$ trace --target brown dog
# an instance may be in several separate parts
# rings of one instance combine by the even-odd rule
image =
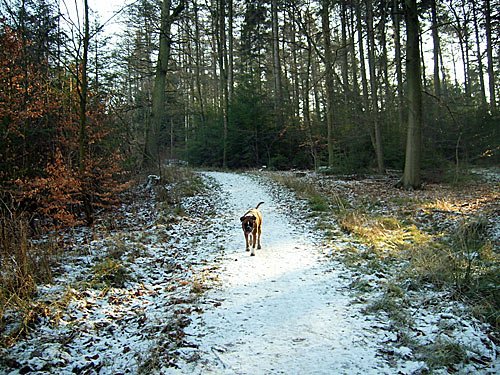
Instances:
[[[258,209],[260,205],[265,202],[260,202],[256,207],[256,208],[248,210],[240,219],[245,238],[246,244],[246,251],[250,251],[250,245],[252,246],[251,251],[251,256],[255,256],[255,248],[257,243],[257,249],[261,249],[261,245],[260,240],[261,240],[262,220],[262,214]]]

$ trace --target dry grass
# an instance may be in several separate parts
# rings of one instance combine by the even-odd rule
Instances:
[[[435,343],[424,345],[407,334],[414,321],[405,306],[419,289],[424,293],[430,288],[449,291],[449,296],[466,303],[477,318],[492,324],[492,338],[497,339],[500,326],[500,297],[498,286],[500,282],[500,254],[488,231],[490,219],[498,214],[498,187],[490,184],[476,184],[469,186],[436,185],[420,191],[410,192],[395,189],[392,182],[388,179],[336,183],[335,179],[307,179],[307,183],[300,178],[288,177],[281,182],[292,190],[299,189],[298,195],[307,194],[322,195],[330,204],[330,213],[320,218],[326,222],[317,224],[318,231],[339,233],[333,227],[336,223],[343,232],[350,234],[349,245],[333,254],[347,266],[357,272],[381,276],[383,281],[378,287],[385,291],[381,296],[367,305],[366,312],[386,314],[391,324],[398,329],[398,336],[401,344],[411,348],[418,358],[426,362],[431,372],[435,369],[449,368],[468,360],[467,348],[459,343],[439,338]],[[360,277],[350,285],[360,301],[365,301],[366,294],[373,293],[374,285]]]
[[[393,216],[382,216],[377,214],[373,215],[368,212],[360,210],[346,210],[338,214],[338,221],[340,226],[343,231],[353,234],[363,243],[371,247],[380,257],[384,258],[389,256],[394,257],[406,257],[408,252],[412,250],[416,245],[421,246],[426,246],[435,240],[432,236],[419,229],[413,224],[408,224]]]
[[[33,233],[25,216],[15,214],[14,210],[6,208],[0,220],[0,345],[11,345],[28,332],[41,319],[48,319],[56,324],[60,316],[77,292],[69,291],[60,296],[53,296],[51,301],[41,301],[36,295],[38,285],[52,282],[52,268],[62,253],[58,239],[46,236],[38,236]],[[145,251],[140,248],[130,249],[126,236],[111,236],[111,242],[101,261],[92,267],[88,280],[80,285],[83,288],[91,287],[106,290],[112,287],[123,287],[131,277],[125,262]],[[167,210],[176,216],[183,213],[180,203],[182,197],[195,195],[203,189],[203,182],[191,169],[180,166],[162,168],[161,179],[157,191]],[[106,224],[110,230],[118,228],[118,223],[112,218]],[[204,288],[200,282],[199,289]]]
[[[278,183],[282,185],[295,192],[300,198],[308,201],[309,206],[313,212],[317,213],[320,212],[325,212],[330,210],[330,199],[323,194],[317,189],[313,183],[289,176],[282,175],[276,174],[272,174],[270,177],[274,179]]]
[[[157,190],[157,197],[160,202],[164,202],[171,206],[177,207],[180,210],[179,205],[182,198],[196,195],[198,193],[204,189],[203,182],[199,176],[194,173],[192,169],[180,166],[166,166],[162,168],[160,181]]]
[[[92,276],[90,284],[93,288],[100,289],[104,289],[112,287],[123,288],[126,282],[130,280],[130,276],[128,271],[126,267],[118,260],[109,257],[104,259],[100,262],[95,265],[92,270]]]
[[[396,268],[393,278],[414,288],[422,288],[429,285],[454,291],[455,297],[468,302],[479,318],[488,322],[498,330],[500,326],[500,296],[497,289],[500,284],[500,256],[488,234],[488,220],[498,209],[498,186],[475,183],[469,186],[434,185],[422,191],[408,192],[395,189],[391,180],[380,180],[354,181],[347,190],[344,184],[335,185],[335,179],[306,179],[290,176],[278,176],[274,179],[294,191],[301,197],[321,195],[328,202],[332,215],[324,215],[327,219],[334,216],[341,230],[352,235],[367,250],[346,249],[344,254],[338,254],[349,267],[361,268],[366,272],[373,273],[381,271],[389,272],[395,260],[406,266]],[[316,226],[322,230],[331,230],[328,222]]]
[[[44,315],[45,307],[33,301],[37,284],[52,281],[51,267],[60,252],[57,242],[53,239],[34,241],[30,233],[31,229],[26,218],[22,216],[18,217],[10,213],[0,219],[0,330],[3,345],[9,344],[16,338],[26,333],[28,328],[40,315]],[[6,324],[5,315],[8,311],[20,317],[20,326],[11,332],[5,332]]]

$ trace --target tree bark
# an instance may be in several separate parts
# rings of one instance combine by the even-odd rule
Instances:
[[[368,43],[368,59],[370,74],[371,102],[371,107],[373,128],[374,138],[373,136],[374,143],[374,147],[377,163],[377,169],[379,173],[384,173],[385,171],[381,133],[379,117],[378,92],[378,88],[375,64],[375,32],[373,26],[373,6],[371,0],[366,0],[367,8]]]
[[[484,69],[482,56],[480,42],[479,27],[478,23],[479,23],[477,15],[477,10],[475,2],[472,2],[473,12],[473,18],[475,39],[477,51],[478,68],[479,72],[478,71],[479,78],[481,105],[485,108],[487,103],[486,98],[486,94],[484,78]]]
[[[88,118],[87,117],[88,91],[88,58],[90,39],[89,10],[88,1],[84,0],[84,18],[83,53],[81,65],[81,77],[79,86],[79,97],[80,101],[79,116],[80,127],[79,134],[79,167],[80,177],[82,181],[82,199],[83,209],[85,214],[87,225],[92,225],[93,221],[93,217],[92,194],[89,190],[88,177],[86,173],[89,143],[87,127]]]
[[[350,89],[350,85],[348,71],[348,59],[349,45],[347,39],[347,6],[346,2],[341,2],[341,41],[342,45],[341,56],[341,68],[342,82],[344,89],[344,101],[347,107],[349,93]]]
[[[398,120],[399,130],[404,129],[405,120],[404,119],[404,107],[405,109],[404,100],[403,84],[402,61],[402,57],[401,50],[402,52],[401,39],[400,8],[400,4],[399,0],[393,0],[393,13],[394,33],[395,55],[395,62],[397,85],[398,116]]]
[[[327,137],[328,159],[328,166],[329,168],[333,167],[334,161],[333,133],[334,121],[334,81],[333,58],[331,42],[331,36],[329,16],[329,0],[322,0],[321,5],[322,32],[323,36],[325,73],[326,99],[326,107]]]
[[[494,68],[493,55],[492,34],[491,27],[492,29],[491,20],[491,11],[490,0],[485,0],[485,7],[484,11],[485,15],[485,22],[487,57],[488,66],[487,67],[488,75],[490,107],[494,112],[496,109],[495,75]]]
[[[284,107],[283,102],[283,92],[281,74],[281,62],[280,58],[279,35],[279,30],[278,9],[277,0],[272,0],[271,3],[272,23],[273,57],[273,69],[275,92],[275,110],[277,122],[277,126],[280,130],[284,128],[284,120],[283,111]]]
[[[83,53],[82,60],[80,65],[81,73],[80,83],[77,87],[79,92],[79,128],[79,166],[80,174],[84,172],[86,164],[88,145],[87,118],[88,83],[88,58],[90,35],[88,0],[84,0],[84,22],[83,45]]]
[[[419,24],[416,0],[405,0],[406,10],[407,42],[407,61],[406,68],[407,72],[408,100],[409,109],[408,114],[408,125],[405,163],[404,172],[402,180],[402,186],[407,189],[416,189],[421,187],[421,175],[420,168],[422,141],[421,139],[422,125],[422,105],[421,70],[419,36]]]
[[[361,5],[357,3],[356,9],[356,13],[358,36],[359,54],[361,79],[364,108],[364,115],[368,112],[369,108],[369,104],[368,81],[366,71],[365,54],[363,38],[362,16],[361,11]],[[368,121],[367,119],[363,119],[363,121]]]
[[[204,97],[202,88],[201,75],[201,68],[203,65],[201,49],[201,44],[200,40],[201,36],[200,31],[199,16],[198,12],[199,12],[198,6],[196,0],[193,0],[193,9],[195,20],[195,59],[196,57],[195,66],[196,92],[197,97],[199,104],[200,118],[201,126],[204,127],[205,125],[205,110]]]
[[[165,88],[171,50],[171,26],[176,17],[177,18],[184,8],[184,0],[182,0],[175,9],[171,12],[171,0],[163,0],[161,6],[161,20],[159,44],[159,50],[152,97],[152,109],[146,138],[145,151],[143,162],[144,167],[152,167],[160,164],[160,136],[161,128],[166,116],[165,95]]]
[[[440,40],[438,30],[438,26],[437,11],[436,0],[431,0],[431,21],[432,25],[431,27],[432,31],[433,47],[433,55],[434,59],[433,63],[433,78],[434,94],[437,98],[441,98],[441,92],[440,69]]]
[[[217,5],[218,3],[218,32],[217,36],[218,52],[218,59],[220,74],[220,103],[223,126],[223,135],[222,140],[223,144],[222,167],[227,168],[227,146],[229,115],[228,113],[229,107],[228,73],[227,72],[228,63],[226,39],[225,4],[226,4],[225,0],[218,0]]]

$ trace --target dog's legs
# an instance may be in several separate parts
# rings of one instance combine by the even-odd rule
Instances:
[[[254,256],[255,256],[255,250],[257,233],[256,230],[251,234],[251,254],[249,255]]]
[[[257,249],[261,249],[261,232],[262,228],[260,225],[257,229]]]
[[[247,233],[245,233],[246,250],[246,251],[250,251],[249,240],[249,234]]]

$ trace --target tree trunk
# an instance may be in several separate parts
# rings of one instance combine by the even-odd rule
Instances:
[[[234,30],[234,11],[233,0],[228,0],[228,46],[229,50],[228,55],[228,101],[230,104],[234,95],[234,34],[233,36]]]
[[[201,77],[201,68],[203,65],[201,49],[200,35],[199,12],[198,6],[196,0],[193,3],[193,8],[195,19],[195,55],[196,59],[195,64],[196,93],[199,104],[200,118],[201,126],[204,127],[205,125],[205,112],[204,97],[202,88]]]
[[[398,120],[399,130],[404,129],[405,120],[404,119],[404,109],[403,78],[402,70],[401,39],[400,11],[400,4],[399,0],[393,0],[394,14],[393,13],[394,33],[395,53],[396,75],[397,82],[398,114]]]
[[[440,40],[438,30],[437,9],[436,4],[436,0],[431,0],[431,14],[433,47],[433,54],[434,58],[433,65],[433,78],[434,94],[437,98],[441,97],[440,67]]]
[[[356,9],[356,13],[358,36],[359,54],[362,89],[363,98],[364,106],[364,115],[368,112],[369,108],[369,104],[368,81],[366,73],[365,55],[363,39],[364,38],[363,31],[362,22],[361,5],[357,3]],[[363,121],[368,121],[367,119],[363,119]]]
[[[463,83],[465,95],[466,97],[470,97],[470,84],[469,80],[470,76],[469,49],[469,35],[467,13],[465,9],[465,1],[462,5],[462,13],[463,23],[461,22],[461,18],[457,11],[456,7],[452,7],[451,10],[455,18],[456,26],[456,31],[459,39],[460,49],[464,75],[463,79],[464,79]]]
[[[356,18],[354,14],[354,7],[350,7],[350,26],[351,32],[349,37],[350,43],[349,50],[350,48],[350,55],[351,59],[350,60],[352,72],[352,86],[353,98],[356,102],[356,107],[360,106],[359,99],[360,101],[360,90],[358,76],[358,64],[356,52],[356,34],[355,36],[356,25],[355,27]],[[355,114],[354,117],[358,117]]]
[[[344,90],[344,102],[347,107],[349,93],[350,91],[350,85],[348,71],[348,59],[349,45],[347,39],[347,6],[346,2],[341,2],[341,43],[342,47],[341,54],[341,65],[342,83]]]
[[[161,13],[160,18],[161,20],[159,46],[159,50],[152,97],[152,107],[149,126],[148,127],[143,164],[144,167],[152,167],[160,164],[160,136],[161,128],[166,116],[165,93],[166,77],[168,70],[171,46],[171,26],[173,21],[181,13],[184,8],[184,1],[181,1],[177,7],[170,14],[171,0],[163,0],[161,6]]]
[[[84,18],[83,53],[81,64],[81,74],[80,83],[78,86],[80,104],[79,109],[79,166],[80,174],[84,172],[86,164],[88,145],[87,118],[88,83],[88,57],[90,36],[89,17],[89,12],[88,1],[84,0]]]
[[[388,16],[386,7],[389,5],[383,4],[383,10],[381,15],[380,30],[380,43],[382,47],[382,52],[380,60],[381,69],[383,73],[384,90],[383,101],[381,101],[381,108],[382,110],[387,107],[387,102],[391,100],[392,92],[392,88],[390,83],[389,74],[389,70],[388,63],[389,57],[387,45],[387,18]]]
[[[294,112],[294,116],[298,118],[300,117],[300,99],[301,95],[300,86],[299,67],[298,61],[300,50],[297,46],[297,42],[296,38],[297,32],[296,23],[292,18],[292,24],[293,26],[291,32],[291,47],[292,61],[291,74],[293,82],[293,91],[292,100]],[[304,121],[308,121],[305,118]]]
[[[227,146],[229,114],[228,115],[229,103],[228,81],[227,72],[228,62],[226,41],[225,18],[225,0],[218,0],[218,32],[217,36],[218,52],[218,59],[220,74],[220,103],[223,125],[223,135],[222,140],[223,144],[222,167],[227,168]]]
[[[272,23],[273,57],[273,69],[275,92],[275,110],[277,122],[277,126],[280,130],[284,128],[284,119],[283,112],[284,108],[283,101],[283,93],[281,75],[281,63],[280,59],[279,36],[279,28],[278,11],[277,0],[272,0],[271,3]]]
[[[406,10],[407,40],[407,61],[406,68],[407,72],[408,100],[409,109],[408,114],[408,123],[406,152],[404,172],[401,184],[405,189],[415,189],[420,188],[421,184],[420,167],[421,153],[422,105],[421,70],[419,36],[419,24],[416,0],[405,0]]]
[[[485,21],[487,57],[488,65],[487,69],[488,73],[489,92],[490,100],[490,106],[493,111],[496,110],[495,75],[494,69],[493,54],[492,36],[491,25],[491,13],[490,0],[485,0],[485,11],[484,9],[485,17]]]
[[[481,50],[480,43],[479,28],[477,16],[477,10],[475,2],[472,2],[473,12],[474,31],[477,51],[478,69],[480,92],[481,103],[485,108],[487,103],[486,99],[486,95],[484,77],[484,69]]]
[[[375,64],[375,38],[373,24],[373,9],[371,0],[366,0],[367,8],[368,43],[368,59],[370,74],[371,100],[371,107],[374,137],[374,147],[377,163],[377,168],[379,173],[384,173],[385,171],[381,133],[379,117],[378,94],[378,88]]]
[[[322,8],[321,9],[322,29],[324,49],[325,49],[324,56],[325,71],[326,101],[326,111],[327,133],[328,163],[328,167],[333,167],[334,161],[333,133],[334,119],[334,81],[333,58],[331,42],[331,38],[329,14],[329,6],[330,2],[327,0],[322,0],[321,4]]]
[[[89,14],[88,0],[84,0],[84,18],[83,53],[81,65],[81,78],[78,87],[80,103],[79,114],[79,123],[80,127],[79,132],[79,167],[80,177],[82,181],[82,199],[83,209],[85,214],[87,225],[91,225],[93,221],[92,193],[89,191],[88,178],[86,171],[89,143],[87,127],[88,81],[88,58],[90,37]]]

